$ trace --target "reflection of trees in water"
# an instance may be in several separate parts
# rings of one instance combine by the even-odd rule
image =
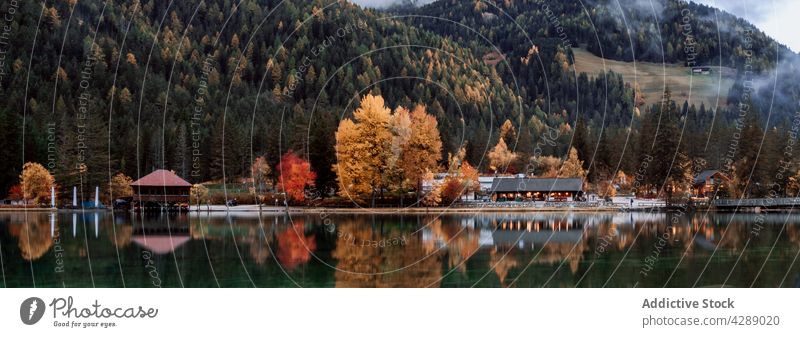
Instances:
[[[419,235],[410,236],[397,230],[391,230],[387,233],[382,234],[376,231],[368,224],[358,225],[353,219],[349,218],[338,223],[336,247],[332,254],[338,262],[335,277],[337,287],[415,287],[438,286],[442,275],[441,264],[441,253],[437,252],[427,257],[429,251]],[[365,242],[385,240],[389,241],[405,235],[405,245],[387,245],[383,247],[361,246]]]
[[[800,228],[797,227],[799,226],[791,225],[787,225],[786,232],[787,237],[788,237],[790,242],[796,244],[796,245],[800,245]]]
[[[198,216],[190,218],[188,223],[190,236],[194,240],[217,241],[223,241],[231,239],[234,235],[237,244],[246,245],[250,256],[257,265],[264,265],[271,255],[270,246],[274,239],[273,235],[277,222],[273,222],[274,218],[266,218],[261,221],[254,219],[238,219],[232,223],[225,217],[214,217]],[[292,231],[292,227],[288,227],[287,230]],[[278,248],[273,246],[273,250]],[[283,230],[281,234],[286,233]]]
[[[450,222],[444,223],[438,218],[435,220],[428,222],[428,227],[431,232],[432,240],[426,240],[423,244],[427,253],[433,253],[436,248],[436,242],[447,243],[448,269],[457,268],[461,273],[466,273],[466,260],[470,258],[480,247],[479,241],[480,233],[473,228],[464,227],[457,223]]]
[[[543,247],[536,260],[539,264],[555,264],[560,263],[563,261],[568,264],[572,273],[576,272],[581,261],[584,255],[583,253],[589,249],[586,238],[582,238],[581,240],[575,243],[573,242],[549,242]]]
[[[249,244],[249,252],[251,257],[258,265],[262,265],[266,262],[270,255],[270,249],[267,243],[262,240],[262,236],[260,234],[260,227],[254,227],[249,229],[247,237],[246,237]]]
[[[724,229],[721,237],[719,242],[720,248],[727,248],[733,250],[737,250],[743,247],[747,239],[748,235],[748,231],[747,226],[741,223],[737,222],[729,225]]]
[[[108,228],[107,235],[114,245],[120,248],[128,246],[131,242],[133,230],[133,226],[122,224],[124,225],[118,225],[114,228]]]
[[[39,222],[35,221],[29,221],[23,223],[20,228],[19,235],[19,246],[23,259],[30,261],[35,261],[44,255],[53,245],[53,239],[50,232],[50,226],[48,222],[44,221]]]
[[[691,253],[691,247],[693,244],[693,238],[697,228],[690,219],[682,215],[668,213],[662,217],[635,222],[635,228],[633,235],[636,235],[636,231],[640,231],[640,238],[641,242],[636,242],[637,245],[643,245],[648,251],[653,249],[657,246],[661,249],[675,248],[682,249],[690,248],[689,253]]]
[[[313,234],[305,236],[305,222],[303,218],[292,219],[293,222],[291,226],[276,234],[277,246],[277,251],[276,256],[279,262],[287,269],[292,269],[310,260],[311,254],[316,248],[315,236]]]
[[[512,250],[507,253],[498,251],[496,248],[491,250],[490,255],[490,260],[489,264],[496,274],[497,275],[501,285],[505,287],[505,280],[510,270],[518,266],[518,262],[515,255],[514,255]]]

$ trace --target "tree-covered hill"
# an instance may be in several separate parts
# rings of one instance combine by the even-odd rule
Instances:
[[[618,0],[558,1],[528,0],[518,1],[479,1],[441,0],[414,10],[415,14],[452,20],[464,26],[471,27],[510,54],[524,57],[531,38],[558,38],[563,44],[582,45],[596,55],[612,60],[681,63],[697,65],[718,65],[735,68],[740,67],[746,57],[745,38],[755,52],[752,61],[755,69],[759,71],[774,68],[777,64],[778,57],[790,52],[787,47],[778,43],[745,20],[705,5],[683,0]],[[422,18],[418,21],[427,28],[467,44],[473,44],[477,39],[465,38],[464,30],[455,25],[436,24],[431,20]]]
[[[758,93],[754,100],[764,114],[764,120],[772,113],[782,123],[796,111],[796,102],[800,97],[800,57],[745,20],[709,6],[681,0],[618,0],[561,1],[526,0],[520,1],[481,1],[440,0],[420,8],[405,10],[404,15],[412,16],[415,24],[452,39],[478,52],[486,52],[493,44],[509,61],[509,67],[499,71],[506,81],[518,80],[525,89],[541,88],[541,76],[527,76],[525,60],[532,44],[537,45],[542,62],[548,66],[564,62],[555,56],[555,50],[584,47],[595,55],[607,59],[631,62],[630,67],[636,67],[634,62],[677,63],[690,67],[717,66],[735,69],[739,72],[736,84],[728,97],[722,98],[735,107],[741,100],[743,86],[754,84]],[[567,100],[588,103],[570,107],[569,111],[595,118],[602,115],[597,112],[605,109],[596,105],[599,94],[593,93],[593,98],[571,97]],[[573,93],[585,92],[584,87],[563,81],[556,73],[549,77],[550,86],[558,88],[563,85]],[[616,114],[606,115],[615,121]],[[633,83],[634,78],[627,78],[626,82]]]
[[[274,165],[280,154],[290,148],[308,154],[323,184],[331,184],[333,130],[342,116],[352,112],[360,97],[371,91],[381,94],[394,105],[422,103],[439,119],[448,153],[457,150],[464,137],[480,127],[488,129],[508,118],[516,119],[524,112],[516,92],[475,54],[452,41],[343,1],[196,1],[59,1],[55,3],[23,3],[17,8],[6,60],[10,76],[4,77],[2,111],[6,125],[3,189],[7,190],[23,161],[35,161],[47,164],[63,187],[77,184],[83,169],[89,186],[107,181],[110,172],[122,171],[136,178],[160,167],[172,168],[195,182],[224,177],[244,175],[254,156],[266,153]]]

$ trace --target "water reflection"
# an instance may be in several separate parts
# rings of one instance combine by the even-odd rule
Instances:
[[[728,280],[726,285],[771,287],[797,285],[800,275],[794,262],[800,247],[800,217],[786,214],[762,215],[713,214],[690,216],[656,213],[618,213],[596,214],[568,213],[496,213],[435,216],[423,215],[306,215],[298,216],[239,214],[210,213],[139,216],[123,213],[0,213],[0,241],[7,287],[49,286],[151,286],[154,267],[161,285],[176,287],[302,286],[317,287],[489,287],[512,286],[522,287],[677,286],[717,286]]]

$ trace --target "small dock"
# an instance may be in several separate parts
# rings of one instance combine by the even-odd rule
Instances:
[[[764,211],[785,211],[800,210],[800,198],[752,198],[750,199],[720,199],[714,200],[709,204],[712,208],[717,210],[740,211],[753,211],[757,212]]]

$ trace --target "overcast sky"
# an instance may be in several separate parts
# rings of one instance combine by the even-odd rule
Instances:
[[[785,44],[795,52],[800,51],[800,0],[691,0],[696,2],[705,4],[722,9],[747,20],[781,43]],[[350,0],[353,2],[365,6],[381,8],[400,1],[401,0]],[[432,2],[434,0],[419,0],[419,4]]]
[[[767,34],[781,43],[785,44],[795,52],[800,51],[800,19],[800,0],[692,0],[696,2],[705,4],[722,9],[730,13],[743,18],[752,23]]]

